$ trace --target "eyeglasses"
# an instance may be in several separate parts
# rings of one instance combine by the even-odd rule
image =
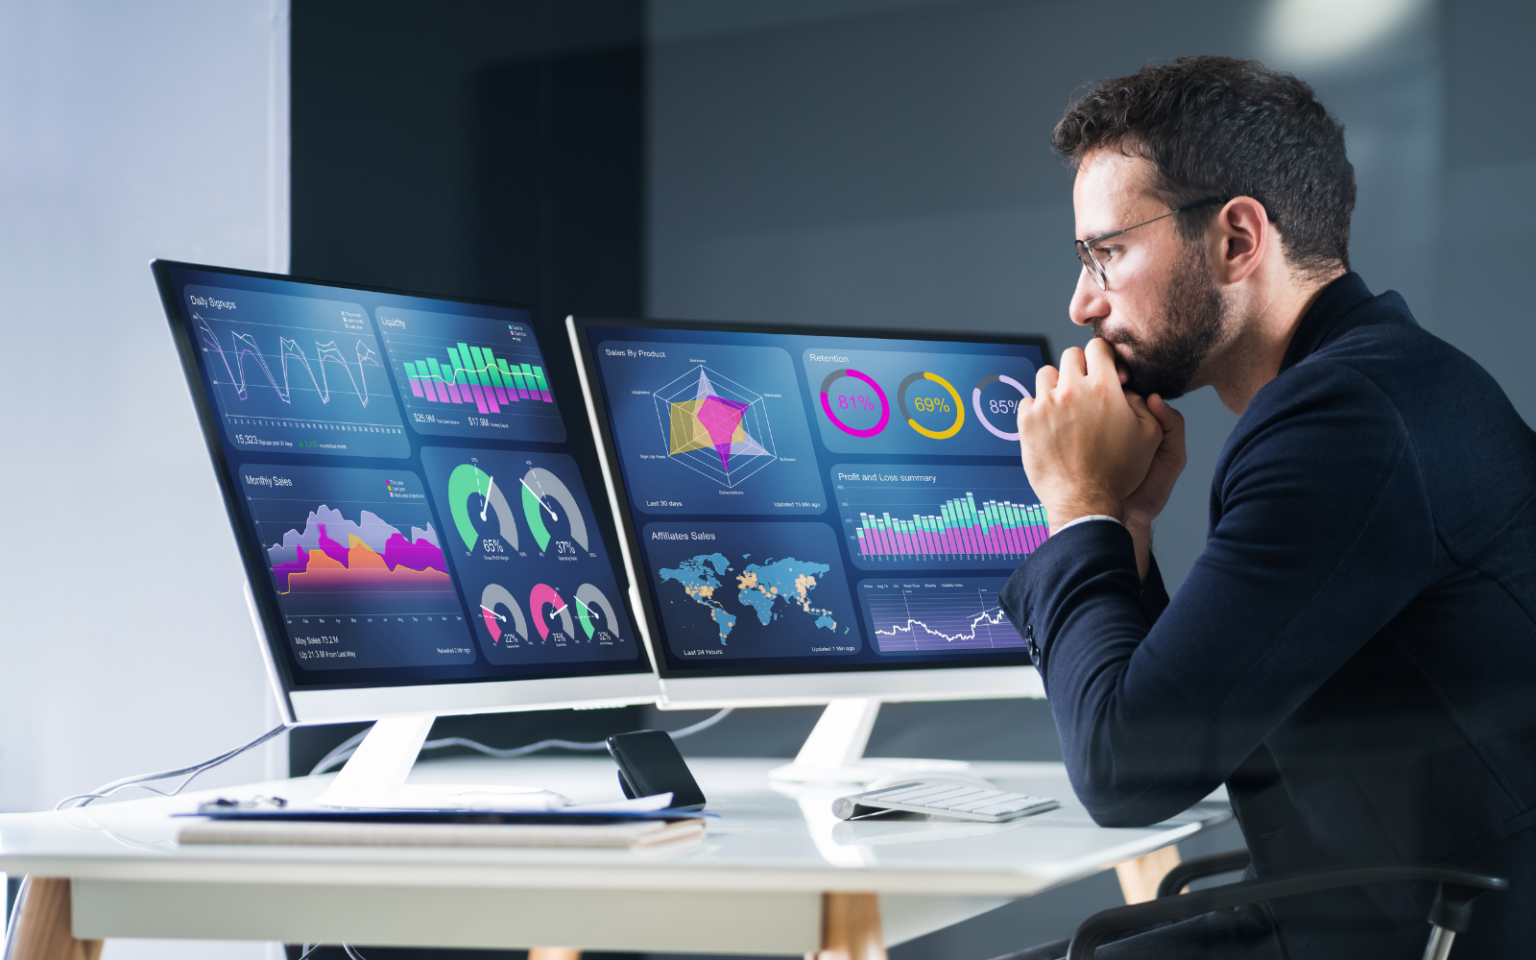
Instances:
[[[1075,240],[1076,255],[1080,262],[1101,289],[1107,291],[1107,273],[1104,266],[1098,259],[1095,249],[1098,244],[1154,222],[1206,205],[1226,202],[1219,197],[1210,197],[1192,203],[1162,215],[1126,228],[1086,240]]]

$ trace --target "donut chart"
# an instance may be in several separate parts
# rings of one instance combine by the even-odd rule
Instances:
[[[467,550],[473,550],[480,539],[480,534],[471,517],[469,498],[477,494],[481,499],[479,515],[482,522],[486,520],[488,512],[495,511],[499,536],[515,551],[518,547],[518,534],[512,509],[494,478],[474,464],[466,463],[458,466],[450,474],[448,487],[451,515],[455,527]]]
[[[547,514],[551,521],[557,521],[563,515],[571,537],[584,551],[589,549],[588,535],[583,516],[571,491],[553,472],[540,467],[533,467],[521,478],[523,511],[526,522],[541,552],[546,551],[552,536],[544,520]],[[545,500],[553,500],[558,508],[558,513],[547,504]]]
[[[831,423],[844,433],[854,437],[865,438],[876,436],[884,430],[890,420],[890,403],[884,391],[874,379],[866,373],[850,368],[841,368],[828,374],[821,384],[820,391],[820,401],[823,411]],[[841,421],[833,411],[829,396],[829,392],[834,382],[844,376],[859,380],[871,388],[879,402],[881,410],[878,422],[871,428],[855,428]]]
[[[510,592],[498,584],[493,583],[487,586],[482,593],[480,601],[481,614],[493,643],[498,643],[504,634],[509,630],[521,639],[527,640],[527,626],[523,611],[520,605]],[[509,616],[502,616],[497,610],[498,605],[506,608]]]
[[[540,583],[534,586],[530,594],[530,606],[533,612],[534,623],[542,641],[547,641],[553,625],[546,617],[551,615],[557,618],[561,630],[565,636],[574,638],[573,623],[569,605],[554,588],[546,584]],[[552,608],[547,615],[545,610],[546,606]]]
[[[619,639],[615,626],[618,622],[613,607],[605,595],[594,584],[584,583],[577,588],[575,595],[577,610],[577,617],[587,638],[591,639],[597,630],[602,629]]]
[[[973,389],[972,396],[974,409],[979,422],[993,435],[1006,441],[1016,442],[1021,438],[1018,432],[1008,433],[994,426],[984,414],[981,398],[983,389],[994,383],[1001,382],[1016,389],[1025,398],[1032,398],[1030,391],[1012,377],[1005,375],[990,375],[980,380]]]
[[[957,390],[946,379],[932,372],[919,372],[908,375],[901,383],[898,394],[898,398],[902,413],[910,427],[919,434],[928,438],[942,440],[954,437],[963,426],[965,418],[965,407]],[[946,429],[937,431],[926,428],[913,419],[907,405],[906,396],[909,387],[920,380],[926,380],[936,383],[945,389],[953,400],[954,422]],[[947,411],[951,408],[939,401],[939,409]]]

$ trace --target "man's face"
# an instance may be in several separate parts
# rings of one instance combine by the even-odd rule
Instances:
[[[1090,326],[1114,348],[1123,385],[1138,394],[1173,399],[1200,384],[1201,366],[1220,338],[1225,320],[1222,297],[1211,275],[1203,243],[1186,244],[1178,237],[1173,216],[1113,238],[1095,249],[1108,274],[1108,291],[1101,290],[1086,269],[1081,271],[1069,309],[1073,322]],[[1152,171],[1151,162],[1110,149],[1093,152],[1080,165],[1074,188],[1077,238],[1085,240],[1136,225],[1170,212],[1168,205],[1148,192]]]

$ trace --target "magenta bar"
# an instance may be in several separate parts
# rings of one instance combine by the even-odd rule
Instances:
[[[966,538],[967,548],[967,552],[979,554],[986,552],[981,542],[980,528],[976,526],[962,528]]]
[[[866,537],[858,537],[859,551],[861,555],[867,556],[869,552],[866,548]]]
[[[888,555],[894,554],[897,552],[888,531],[882,529],[877,531],[878,541],[881,547],[881,553]]]
[[[1030,527],[1026,524],[1016,529],[1015,534],[1016,538],[1019,542],[1021,551],[1027,553],[1033,550],[1029,536]]]
[[[497,401],[502,405],[507,405],[511,402],[508,398],[505,389],[501,386],[494,386],[493,389]]]
[[[448,391],[452,403],[458,403],[468,402],[468,398],[462,396],[456,384],[449,382],[444,385]]]
[[[414,396],[419,397],[423,397],[424,396],[420,381],[416,378],[412,377],[408,379]]]
[[[552,397],[548,390],[539,392],[543,402],[552,403]]]
[[[478,384],[470,384],[469,388],[480,413],[488,413],[489,411],[486,405],[485,400],[480,387]]]
[[[495,398],[492,387],[482,385],[481,389],[485,399],[488,408],[491,413],[499,413],[500,407]]]
[[[902,531],[899,535],[901,539],[903,549],[902,552],[906,554],[915,554],[920,552],[909,533]]]
[[[1043,537],[1044,529],[1036,525],[1031,525],[1028,529],[1029,539],[1031,546],[1031,550],[1038,549],[1043,541]]]
[[[928,554],[940,554],[942,551],[933,536],[932,532],[925,529],[920,529],[919,534],[924,546],[924,552]]]
[[[1006,543],[1008,547],[1008,552],[1017,554],[1027,552],[1022,540],[1021,531],[1016,528],[1005,528],[1003,532]]]
[[[952,527],[945,527],[942,534],[946,554],[959,554],[963,552],[960,548],[955,529]]]

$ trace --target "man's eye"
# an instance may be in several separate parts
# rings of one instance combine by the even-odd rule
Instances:
[[[1107,263],[1112,260],[1118,251],[1118,248],[1113,246],[1102,246],[1094,248],[1094,252],[1100,261]]]

